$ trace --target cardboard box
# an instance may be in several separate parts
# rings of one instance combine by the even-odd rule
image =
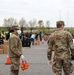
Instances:
[[[0,49],[3,49],[4,45],[3,43],[1,46],[0,44]]]
[[[3,49],[0,49],[0,54],[3,54]]]
[[[8,41],[6,40],[4,40],[4,45],[8,45]]]
[[[8,45],[4,45],[3,50],[4,50],[4,54],[8,54]]]

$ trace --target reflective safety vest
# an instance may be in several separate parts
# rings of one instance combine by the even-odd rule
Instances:
[[[6,33],[2,34],[4,33],[1,33],[1,36],[5,38],[5,34]]]
[[[13,33],[10,33],[10,37],[12,34]]]

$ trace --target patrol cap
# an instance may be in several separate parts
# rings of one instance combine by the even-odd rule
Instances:
[[[19,30],[20,28],[19,29],[18,25],[13,25],[12,28],[14,30]]]
[[[59,27],[63,24],[65,27],[64,21],[57,21],[56,24],[57,27]]]

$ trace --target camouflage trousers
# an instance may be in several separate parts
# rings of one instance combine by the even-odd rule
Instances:
[[[10,75],[18,75],[19,73],[20,60],[20,58],[10,58],[11,62],[11,66],[10,70],[11,68]]]
[[[70,75],[73,71],[73,67],[71,61],[72,60],[57,60],[56,62],[55,60],[52,66],[52,69],[55,74],[58,75],[62,75],[62,68],[63,70],[65,75]]]

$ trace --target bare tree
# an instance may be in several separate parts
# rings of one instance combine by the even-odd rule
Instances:
[[[38,23],[39,27],[45,26],[44,25],[44,24],[43,20],[39,20]]]
[[[11,27],[14,25],[18,25],[18,24],[17,20],[11,17],[12,18],[4,19],[4,23],[3,26],[7,27],[8,31],[10,30],[10,26]]]
[[[4,24],[3,24],[6,28],[8,25],[8,20],[6,19],[4,19]]]
[[[13,23],[14,25],[18,25],[18,21],[15,19]]]
[[[46,25],[48,28],[48,32],[50,32],[50,21],[48,20],[46,21]]]
[[[14,18],[7,18],[9,19],[4,19],[4,24],[2,24],[6,27],[11,27],[12,26],[14,22]]]
[[[27,27],[28,26],[25,19],[24,18],[20,18],[22,19],[19,21],[19,25],[21,28],[22,33],[23,31],[23,27]]]
[[[44,20],[43,22],[43,20],[39,20],[38,22],[39,28],[39,32],[45,32]]]
[[[33,27],[36,27],[36,19],[33,19],[28,22],[29,23],[31,32],[32,32]]]
[[[49,27],[50,27],[50,21],[48,19],[46,22],[46,26]]]

